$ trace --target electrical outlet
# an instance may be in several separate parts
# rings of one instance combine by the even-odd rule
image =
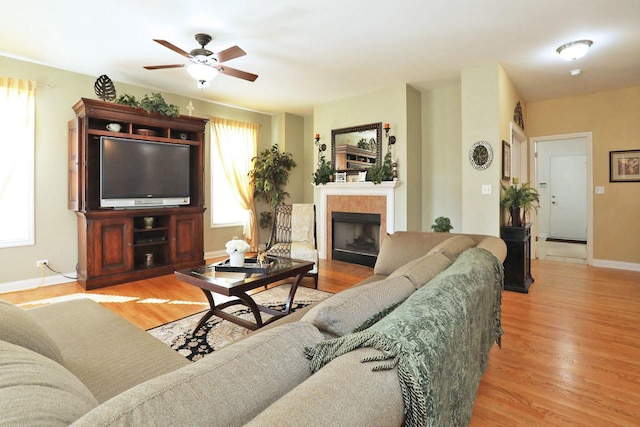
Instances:
[[[43,259],[41,260],[37,260],[36,263],[36,267],[44,267],[47,263],[48,265],[48,261],[47,259]]]

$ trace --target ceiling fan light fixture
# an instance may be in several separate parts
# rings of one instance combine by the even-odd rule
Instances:
[[[578,59],[582,57],[586,54],[590,47],[594,43],[590,40],[580,40],[567,43],[557,48],[557,53],[561,55],[566,60],[570,61]]]
[[[210,66],[200,63],[195,63],[187,66],[187,71],[191,76],[193,78],[199,82],[206,82],[208,87],[208,82],[217,76],[218,70]]]

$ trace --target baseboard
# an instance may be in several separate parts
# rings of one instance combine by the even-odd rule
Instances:
[[[622,262],[617,261],[605,260],[593,259],[592,265],[596,267],[611,268],[616,269],[636,271],[640,271],[640,264],[636,263]]]
[[[43,281],[41,277],[11,282],[0,283],[0,294],[4,293],[36,289],[40,287],[56,285],[71,282],[75,282],[75,279],[71,279],[58,274],[50,276],[45,276]],[[72,272],[70,273],[66,273],[66,275],[73,275],[77,272]]]

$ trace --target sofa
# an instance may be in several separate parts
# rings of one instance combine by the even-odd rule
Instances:
[[[397,232],[384,238],[372,277],[317,304],[301,309],[198,361],[191,363],[157,339],[89,299],[80,299],[24,310],[0,301],[0,425],[32,425],[117,426],[132,425],[286,426],[464,425],[470,419],[475,394],[492,346],[501,339],[500,302],[506,246],[501,239],[491,236],[445,233]]]

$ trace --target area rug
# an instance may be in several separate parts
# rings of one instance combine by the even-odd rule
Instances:
[[[214,316],[201,328],[193,335],[193,331],[205,312],[199,313],[147,330],[152,335],[169,345],[189,360],[195,361],[240,339],[250,334],[252,331],[233,323]],[[291,285],[285,284],[252,295],[256,303],[283,312]],[[298,287],[291,309],[294,311],[316,302],[320,301],[332,295],[331,293],[304,287]],[[224,310],[249,320],[255,321],[254,316],[249,309],[241,305],[235,305]],[[263,322],[272,317],[266,313],[261,313]],[[215,294],[216,304],[220,302]]]

